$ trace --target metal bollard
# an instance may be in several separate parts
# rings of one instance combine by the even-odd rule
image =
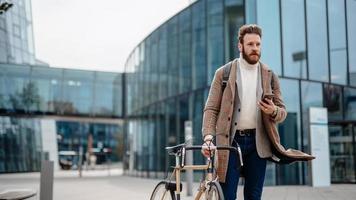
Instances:
[[[40,200],[53,200],[53,186],[54,162],[52,161],[46,160],[42,160],[41,170],[40,181]]]

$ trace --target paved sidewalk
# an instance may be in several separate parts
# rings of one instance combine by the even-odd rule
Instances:
[[[84,173],[82,178],[77,178],[77,173],[72,171],[68,172],[57,172],[55,176],[54,185],[54,200],[95,200],[100,199],[104,200],[133,199],[149,199],[150,194],[155,185],[160,180],[150,179],[146,179],[130,177],[121,175],[121,171],[112,169],[110,177],[108,171],[89,171]],[[265,187],[262,199],[267,200],[352,200],[356,199],[356,184],[343,184],[341,185],[332,185],[331,187],[315,188],[307,186],[283,186]],[[25,174],[0,174],[0,190],[7,188],[27,188],[39,191],[39,173],[27,173]],[[239,200],[243,199],[242,194],[243,188],[239,187]],[[192,198],[187,198],[183,194],[183,199],[194,199]],[[39,200],[38,196],[31,200]],[[195,188],[198,186],[195,183]]]

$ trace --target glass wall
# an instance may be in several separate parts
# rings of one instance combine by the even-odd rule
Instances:
[[[346,34],[345,11],[345,6],[344,1],[339,1],[327,0],[328,5],[329,35],[329,44],[330,64],[331,78],[331,82],[345,85],[347,82],[347,59],[346,38]]]
[[[326,0],[316,0],[314,1],[306,1],[307,31],[307,41],[308,53],[307,57],[308,59],[308,65],[309,79],[328,82],[329,81],[328,58],[328,50],[327,33]]]
[[[88,148],[92,148],[92,151],[97,157],[96,163],[99,164],[106,163],[112,161],[121,161],[123,154],[123,128],[122,124],[94,123],[85,122],[67,121],[57,121],[56,126],[58,146],[58,151],[72,151],[79,152],[79,148],[82,147],[84,152],[88,152]],[[83,161],[86,161],[87,157],[84,156]],[[77,165],[79,163],[73,163]]]
[[[303,78],[307,78],[307,63],[306,44],[305,25],[304,4],[304,0],[288,0],[286,1],[281,1],[281,10],[282,30],[283,52],[283,58],[284,76],[288,77]]]
[[[280,15],[280,11],[279,0],[257,0],[257,23],[262,29],[262,39],[261,58],[262,62],[266,63],[276,74],[281,75],[282,66],[281,43]]]
[[[240,53],[237,47],[238,41],[237,34],[238,36],[238,31],[239,27],[243,25],[245,21],[244,13],[245,13],[244,5],[242,0],[226,0],[225,3],[224,16],[225,48],[225,62],[227,62],[234,59],[235,58],[239,57],[239,53]]]
[[[5,116],[0,118],[0,173],[20,172],[24,172],[39,171],[40,169],[42,157],[41,158],[42,146],[41,133],[40,120],[35,119],[23,118],[7,117]]]
[[[100,72],[76,70],[31,66],[0,64],[0,109],[1,113],[14,113],[18,114],[23,113],[45,115],[79,115],[109,117],[123,117],[123,85],[122,74],[105,72]]]
[[[218,67],[223,65],[224,61],[224,22],[224,8],[223,1],[217,0],[208,0],[207,3],[207,31],[206,29],[207,35],[207,72],[208,70],[207,81],[209,85],[210,85],[216,70]]]
[[[32,64],[35,64],[35,56],[33,36],[32,21],[32,15],[31,2],[27,0],[14,0],[11,2],[15,5],[5,13],[0,15],[0,63]]]
[[[191,65],[192,64],[191,59],[191,35],[192,37],[191,30],[192,26],[191,19],[191,9],[187,9],[182,12],[178,15],[179,25],[179,59],[177,60],[179,64],[178,69],[179,67],[179,93],[182,93],[190,91],[192,86],[191,81],[192,70]]]
[[[51,68],[43,67],[36,67],[31,70],[31,76],[32,98],[34,100],[34,104],[30,108],[31,112],[36,112],[50,114],[61,114],[61,102],[63,82],[62,77],[63,79],[63,71],[60,69]]]
[[[192,64],[193,76],[192,81],[193,79],[192,89],[194,89],[206,87],[207,64],[206,45],[207,38],[206,35],[206,1],[200,1],[192,7]],[[190,66],[187,67],[190,68]]]
[[[348,48],[348,59],[349,73],[350,85],[356,86],[356,38],[355,34],[356,30],[356,13],[354,12],[356,9],[356,1],[350,0],[346,0],[346,8],[347,16],[346,21],[347,19],[347,38],[348,44],[347,42]]]
[[[302,149],[301,132],[301,120],[300,105],[299,101],[300,97],[299,91],[299,81],[295,80],[285,79],[280,80],[281,90],[284,102],[288,112],[287,118],[285,120],[282,124],[279,124],[279,128],[281,143],[285,148]],[[277,185],[289,185],[302,184],[302,171],[300,163],[295,163],[288,165],[277,165]]]
[[[330,123],[348,120],[356,124],[356,116],[354,116],[354,92],[356,84],[356,73],[354,48],[356,49],[353,32],[356,22],[353,14],[355,3],[351,0],[338,1],[326,0],[307,1],[303,0],[254,0],[250,1],[234,0],[200,0],[193,3],[158,28],[133,50],[126,63],[126,70],[131,74],[127,87],[128,116],[135,119],[129,122],[129,136],[133,145],[128,147],[131,153],[127,158],[131,162],[125,171],[136,175],[153,177],[162,176],[164,170],[174,163],[174,159],[162,151],[163,147],[174,145],[184,142],[184,123],[187,119],[193,122],[194,144],[201,144],[201,131],[203,110],[215,71],[228,61],[238,57],[237,40],[238,28],[245,23],[256,23],[262,27],[262,62],[266,63],[280,78],[282,94],[288,113],[286,120],[279,127],[281,142],[287,148],[298,149],[310,154],[309,141],[309,107],[327,107]],[[306,161],[284,166],[268,164],[266,175],[266,185],[309,184],[309,169]],[[158,74],[153,75],[155,59],[158,54]],[[204,161],[198,151],[193,159],[197,163]],[[159,90],[158,99],[149,97],[155,90]],[[158,52],[153,47],[158,34]],[[150,159],[156,159],[159,165],[152,164]],[[150,144],[161,145],[150,150]],[[341,132],[347,130],[335,124]],[[151,83],[159,79],[159,86]],[[337,149],[336,153],[343,148],[338,145]],[[137,159],[147,155],[149,158]],[[157,173],[150,171],[156,169]]]

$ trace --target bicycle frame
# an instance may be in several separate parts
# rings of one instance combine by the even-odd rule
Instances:
[[[179,150],[174,154],[175,156],[175,166],[173,171],[169,179],[169,181],[173,180],[175,177],[176,185],[175,191],[176,199],[180,200],[181,186],[180,188],[181,183],[180,176],[181,176],[181,172],[185,170],[206,170],[207,173],[205,177],[205,181],[204,185],[200,184],[199,188],[199,192],[197,194],[194,200],[198,200],[205,191],[207,188],[207,183],[217,180],[218,180],[218,177],[214,177],[214,157],[212,153],[210,152],[213,150],[219,149],[224,150],[233,150],[241,155],[240,152],[241,152],[238,146],[238,149],[237,149],[233,147],[215,147],[211,149],[208,147],[210,154],[210,156],[206,159],[208,160],[207,164],[203,165],[185,165],[185,154],[186,150],[201,150],[202,146],[190,146],[188,147],[182,146],[180,150]]]

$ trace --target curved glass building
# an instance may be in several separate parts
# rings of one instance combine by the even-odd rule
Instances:
[[[288,110],[288,116],[284,123],[279,126],[282,144],[288,147],[310,152],[309,135],[310,137],[308,111],[310,107],[325,107],[328,111],[329,146],[331,182],[355,182],[356,166],[356,147],[355,143],[356,127],[356,54],[356,0],[316,0],[310,1],[294,0],[198,0],[165,22],[144,39],[131,53],[126,64],[126,91],[127,99],[126,112],[128,116],[126,138],[125,170],[127,174],[148,177],[161,177],[172,162],[163,147],[185,142],[184,121],[192,121],[194,144],[201,144],[201,127],[203,108],[215,70],[225,63],[239,56],[237,45],[237,32],[239,27],[246,23],[256,23],[263,28],[262,45],[262,61],[268,64],[280,77],[282,94]],[[309,184],[310,172],[308,163],[296,163],[284,166],[269,163],[266,176],[266,184],[273,185],[298,184]],[[194,162],[202,162],[202,158],[196,152]]]

